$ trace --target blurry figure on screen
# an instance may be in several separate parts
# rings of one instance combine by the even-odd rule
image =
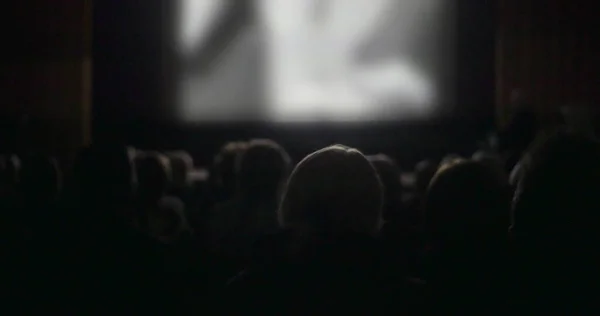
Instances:
[[[358,55],[362,44],[379,35],[374,32],[382,21],[391,18],[386,15],[391,10],[396,12],[399,6],[404,8],[407,3],[387,0],[377,0],[345,1],[341,0],[319,1],[261,1],[260,17],[263,24],[267,26],[271,55],[271,72],[269,76],[273,88],[271,92],[272,116],[275,120],[307,120],[315,119],[352,120],[379,117],[385,105],[401,103],[415,111],[427,106],[432,102],[433,93],[431,84],[418,69],[400,54],[394,53],[362,65]],[[413,7],[408,12],[416,11]]]
[[[421,115],[430,113],[434,104],[440,99],[437,79],[449,77],[445,72],[452,61],[444,39],[452,37],[443,17],[452,13],[447,1],[439,0],[401,1],[391,0],[334,0],[312,1],[300,0],[210,1],[182,0],[180,51],[186,71],[181,86],[182,117],[186,120],[246,120],[250,116],[277,121],[298,121],[323,120],[348,121],[382,119],[394,119],[401,115]],[[263,103],[269,104],[264,111],[254,108]],[[210,76],[202,75],[208,68],[212,69]]]

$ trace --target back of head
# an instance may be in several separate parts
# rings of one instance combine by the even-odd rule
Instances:
[[[149,233],[163,243],[168,243],[176,241],[184,234],[190,232],[189,226],[185,214],[185,207],[182,201],[174,197],[165,196],[158,201],[158,207],[155,211],[148,214]]]
[[[508,223],[510,199],[507,182],[488,167],[478,162],[461,160],[442,167],[433,178],[427,192],[425,203],[427,222],[434,234],[439,234],[443,237],[453,238],[475,234],[481,235],[493,234],[493,236],[500,237],[506,234]]]
[[[55,159],[40,155],[35,155],[24,160],[21,176],[21,185],[25,198],[25,202],[30,203],[44,203],[54,201],[58,198],[62,182],[62,177],[58,163]]]
[[[213,164],[213,170],[212,177],[214,184],[218,190],[230,195],[234,193],[236,189],[237,180],[235,168],[235,165],[238,158],[243,152],[247,146],[247,142],[229,142],[223,146],[217,155],[215,156]]]
[[[317,151],[309,155],[298,164],[292,173],[287,186],[280,209],[280,222],[284,228],[288,228],[294,231],[322,234],[334,234],[355,233],[372,235],[378,232],[382,224],[383,188],[376,171],[363,154],[357,150],[339,145],[335,145]]]
[[[401,206],[402,184],[400,178],[401,172],[395,161],[388,156],[383,154],[377,154],[379,155],[369,156],[368,159],[375,168],[383,185],[384,193],[384,206],[383,210],[384,214],[384,219],[388,219],[392,214],[400,211]]]
[[[416,188],[415,189],[418,196],[424,194],[428,187],[431,180],[435,174],[439,166],[435,162],[428,160],[423,160],[416,165],[415,168],[416,183],[415,184]]]
[[[75,163],[74,173],[80,197],[84,202],[89,202],[90,205],[101,204],[125,203],[131,200],[133,188],[133,168],[127,150],[124,146],[98,145],[93,145],[82,150]]]
[[[248,197],[265,198],[275,197],[289,172],[291,161],[290,157],[280,145],[270,140],[265,140],[257,139],[249,142],[247,147],[244,151],[238,158],[236,165],[240,193]]]
[[[190,171],[194,168],[194,163],[193,159],[190,154],[184,151],[175,151],[165,154],[168,158],[171,167],[172,177],[172,183],[175,188],[179,190],[184,189],[189,186],[189,179],[188,175]]]
[[[158,200],[165,193],[168,187],[171,177],[170,167],[168,159],[164,156],[155,152],[140,154],[135,160],[138,183],[138,191],[142,199]]]
[[[512,230],[520,241],[539,241],[540,246],[550,239],[556,237],[558,230],[561,241],[586,239],[599,233],[594,219],[600,206],[600,143],[583,136],[565,132],[558,132],[552,135],[537,140],[522,167],[524,172],[518,184],[514,199],[512,219]],[[566,243],[568,248],[586,243]]]
[[[499,177],[508,178],[508,175],[505,169],[504,163],[500,156],[491,152],[481,151],[476,151],[472,156],[472,160],[479,162],[487,166],[496,172],[497,172]]]
[[[452,153],[443,157],[443,158],[440,163],[440,166],[444,166],[445,165],[450,164],[463,160],[464,158],[457,154],[453,153]]]

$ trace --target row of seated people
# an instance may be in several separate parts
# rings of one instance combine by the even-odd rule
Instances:
[[[191,195],[184,176],[192,163],[189,158],[175,158],[157,153],[132,151],[120,146],[93,146],[84,150],[75,164],[60,198],[58,165],[51,159],[27,159],[20,164],[15,156],[2,160],[2,212],[7,224],[3,232],[8,238],[6,280],[11,292],[35,306],[76,312],[128,310],[161,313],[205,312],[210,314],[307,313],[345,310],[360,314],[419,314],[467,312],[490,313],[571,312],[592,307],[596,283],[598,230],[593,215],[600,207],[600,145],[594,140],[564,131],[537,139],[523,156],[511,180],[500,156],[479,152],[468,159],[451,155],[439,163],[423,162],[414,169],[418,177],[411,194],[407,199],[398,166],[386,155],[364,156],[359,150],[341,145],[328,146],[307,156],[294,166],[283,148],[269,139],[228,144],[216,157],[209,190],[202,190],[204,196]]]

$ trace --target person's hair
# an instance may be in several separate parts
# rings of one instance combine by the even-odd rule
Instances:
[[[424,194],[428,187],[431,180],[435,174],[438,168],[438,164],[432,161],[428,160],[423,160],[418,163],[415,167],[415,190],[418,195]]]
[[[492,170],[497,173],[499,177],[504,178],[508,180],[509,175],[505,169],[504,162],[500,156],[494,153],[485,151],[476,151],[472,156],[472,160],[479,162],[485,165]]]
[[[600,143],[585,136],[563,131],[558,131],[551,135],[543,136],[536,140],[528,154],[528,158],[523,166],[523,175],[518,184],[513,203],[513,209],[511,219],[511,229],[516,238],[533,240],[537,238],[544,240],[560,232],[561,239],[566,240],[567,236],[597,234],[598,229],[594,219],[600,206]]]
[[[257,139],[249,141],[247,147],[237,158],[236,165],[236,171],[238,178],[238,184],[239,192],[250,197],[255,197],[259,198],[267,196],[272,198],[278,193],[281,186],[288,175],[291,167],[291,159],[285,150],[278,144],[272,140],[262,139]]]
[[[426,221],[433,234],[440,234],[449,237],[467,235],[475,233],[506,234],[508,224],[510,201],[510,197],[506,181],[490,168],[478,162],[466,160],[459,160],[441,167],[432,180],[428,189],[425,200]]]
[[[317,151],[304,158],[296,167],[292,173],[288,182],[279,211],[279,220],[282,227],[303,233],[328,234],[359,233],[368,234],[375,234],[380,230],[382,223],[383,188],[376,171],[363,154],[356,149],[340,145],[334,145]]]
[[[138,191],[142,198],[146,198],[158,200],[166,191],[171,180],[171,170],[169,161],[165,156],[155,152],[147,152],[136,157],[135,161],[138,184]]]
[[[157,209],[153,212],[149,213],[149,223],[153,224],[150,228],[158,229],[150,232],[155,237],[164,242],[170,242],[175,241],[181,237],[184,234],[191,232],[185,213],[185,206],[182,201],[174,197],[167,196],[162,198],[158,201]]]
[[[385,220],[389,219],[395,213],[401,212],[401,206],[402,184],[400,178],[401,174],[401,170],[393,159],[386,155],[382,154],[377,154],[379,155],[367,156],[368,159],[377,171],[383,185],[384,193],[384,200],[383,215]]]
[[[445,165],[454,163],[460,161],[464,160],[464,158],[457,154],[453,153],[449,154],[447,154],[447,155],[443,157],[439,165],[441,167]]]
[[[235,166],[237,159],[243,152],[247,146],[246,142],[237,141],[239,142],[229,142],[222,147],[219,152],[214,158],[211,176],[213,184],[220,190],[227,191],[226,193],[231,194],[235,192],[237,180]]]
[[[174,188],[181,189],[188,187],[189,183],[189,179],[188,175],[190,171],[194,168],[194,161],[192,157],[188,152],[184,151],[173,151],[165,154],[168,158],[171,168],[172,176],[171,183]]]

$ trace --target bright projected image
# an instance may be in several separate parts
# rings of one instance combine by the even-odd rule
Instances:
[[[179,65],[177,92],[177,107],[180,119],[191,122],[248,121],[287,122],[335,121],[343,122],[395,120],[436,115],[453,102],[454,51],[455,1],[440,0],[178,0],[177,21],[177,61]]]

